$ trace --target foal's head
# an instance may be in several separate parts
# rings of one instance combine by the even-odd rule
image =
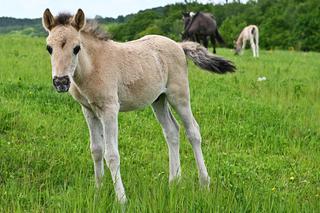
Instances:
[[[72,16],[68,14],[60,14],[54,18],[49,9],[46,9],[43,15],[42,23],[44,27],[49,34],[47,38],[47,49],[51,57],[52,70],[53,84],[58,92],[68,92],[70,85],[70,80],[74,73],[78,63],[78,55],[81,49],[80,32],[84,27],[86,22],[84,13],[80,8],[77,12],[76,15]]]
[[[233,41],[234,45],[234,53],[235,55],[239,55],[241,51],[242,47],[242,45],[236,41],[235,40]]]

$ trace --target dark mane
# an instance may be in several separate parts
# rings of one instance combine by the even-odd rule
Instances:
[[[83,32],[93,36],[94,37],[100,40],[102,40],[106,41],[110,39],[110,37],[106,31],[105,31],[101,28],[96,20],[87,20],[86,24],[82,31],[80,32]]]
[[[80,31],[82,32],[90,35],[100,40],[102,40],[106,41],[110,39],[110,37],[108,34],[108,33],[101,29],[101,28],[96,20],[88,20],[87,18],[84,28]],[[55,19],[55,26],[62,25],[71,25],[72,18],[73,16],[69,13],[61,13],[56,16]]]
[[[190,15],[191,20],[187,27],[185,31],[187,32],[190,28],[192,25],[194,21],[201,12],[195,12],[197,13],[193,16],[191,17]]]
[[[67,25],[71,24],[72,16],[71,14],[67,13],[59,13],[58,16],[55,17],[55,24],[56,26],[61,25]]]

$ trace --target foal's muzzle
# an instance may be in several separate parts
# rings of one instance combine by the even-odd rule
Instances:
[[[53,84],[58,93],[65,92],[67,92],[69,90],[70,86],[70,80],[68,76],[64,76],[60,77],[54,76],[53,80]]]

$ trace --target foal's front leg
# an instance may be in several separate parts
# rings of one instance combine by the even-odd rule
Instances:
[[[104,168],[103,159],[105,147],[104,148],[105,144],[103,138],[103,131],[102,124],[98,117],[90,110],[84,107],[82,107],[83,113],[87,123],[89,129],[90,135],[90,144],[91,152],[94,163],[95,179],[96,183],[96,187],[99,188],[101,184],[102,178],[104,174]]]
[[[248,42],[244,39],[243,39],[241,53],[240,52],[241,56],[243,54],[246,47],[246,42]]]
[[[119,105],[115,103],[115,105],[104,107],[102,111],[99,113],[103,128],[105,143],[105,156],[106,163],[110,170],[114,186],[117,199],[120,203],[126,203],[126,197],[125,192],[120,173],[120,158],[118,150],[118,119]]]

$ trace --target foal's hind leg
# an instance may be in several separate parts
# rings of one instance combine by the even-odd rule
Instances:
[[[256,35],[255,40],[256,54],[257,57],[259,57],[259,40],[258,35]]]
[[[175,85],[170,85],[167,92],[168,101],[174,108],[182,119],[188,138],[192,146],[197,165],[199,174],[199,178],[200,184],[205,186],[209,186],[210,182],[210,178],[208,175],[203,156],[201,146],[201,137],[199,127],[196,121],[193,116],[191,109],[190,103],[188,83],[182,80],[179,82],[175,82]]]
[[[256,46],[254,40],[254,39],[252,36],[250,39],[251,48],[253,53],[253,57],[256,57]]]
[[[161,125],[163,130],[163,133],[165,137],[168,146],[169,152],[169,172],[170,170],[169,178],[169,182],[171,182],[176,179],[180,177],[181,172],[180,168],[179,145],[179,127],[175,119],[170,111],[170,109],[167,102],[166,97],[163,93],[152,105],[153,111]]]

